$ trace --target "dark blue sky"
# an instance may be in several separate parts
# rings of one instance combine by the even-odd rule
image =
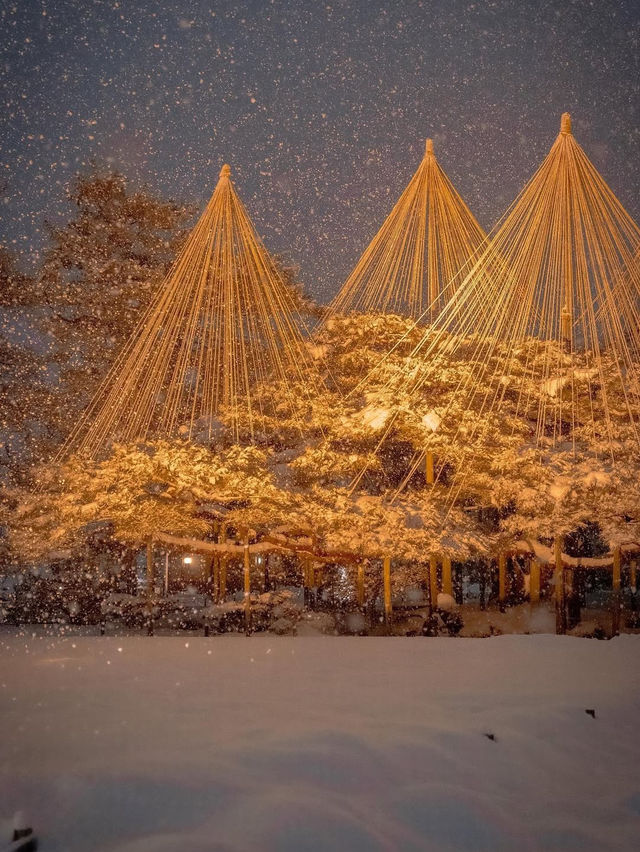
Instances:
[[[0,0],[0,240],[22,253],[25,263],[37,262],[44,218],[57,221],[69,214],[64,197],[71,178],[92,159],[107,163],[161,194],[204,205],[214,187],[221,163],[230,161],[236,185],[269,249],[286,253],[301,266],[301,278],[315,295],[326,299],[335,293],[422,158],[424,138],[433,135],[439,160],[483,226],[490,227],[529,178],[555,138],[563,110],[572,112],[575,135],[635,219],[640,217],[640,3],[636,0],[575,0],[468,2],[445,0],[410,2],[274,0],[270,2],[152,2],[148,0]]]

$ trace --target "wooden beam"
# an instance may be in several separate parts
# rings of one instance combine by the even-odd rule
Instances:
[[[327,550],[306,544],[302,545],[283,536],[267,534],[263,540],[249,545],[250,553],[295,553],[301,555],[307,554],[315,560],[327,563],[338,562],[357,563],[360,556],[352,552]],[[159,542],[196,553],[217,553],[242,556],[245,545],[226,542],[211,542],[190,538],[180,537],[163,533],[157,533],[154,538]]]
[[[631,590],[634,594],[637,593],[637,563],[635,559],[630,562],[630,586]]]
[[[444,556],[442,560],[442,589],[443,593],[453,597],[452,567],[450,556]]]
[[[434,461],[433,451],[427,451],[426,454],[425,467],[426,479],[426,483],[431,485],[435,482]]]
[[[554,551],[538,543],[527,540],[520,540],[504,551],[509,556],[519,556],[526,555],[538,558],[541,563],[553,565],[555,561]],[[567,567],[574,567],[584,569],[612,568],[613,558],[613,551],[608,553],[600,557],[575,557],[563,552],[562,557],[563,564]],[[620,546],[622,555],[630,557],[640,552],[640,541],[629,541]]]

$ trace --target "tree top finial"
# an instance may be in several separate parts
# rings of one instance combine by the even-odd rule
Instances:
[[[433,141],[430,137],[426,139],[425,150],[425,154],[429,156],[434,156],[434,150]]]
[[[561,121],[560,131],[562,134],[569,135],[572,133],[572,125],[570,113],[566,112],[562,114]]]
[[[231,169],[230,165],[226,164],[224,164],[221,169],[219,176],[221,179],[224,178],[229,178],[231,173]]]

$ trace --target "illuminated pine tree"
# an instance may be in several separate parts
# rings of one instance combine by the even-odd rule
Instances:
[[[302,399],[314,392],[318,380],[310,365],[292,290],[287,284],[278,265],[264,248],[232,183],[229,166],[224,165],[211,200],[191,232],[164,283],[134,331],[77,427],[73,431],[65,448],[94,456],[103,452],[111,440],[129,442],[157,436],[213,436],[218,428],[217,417],[223,417],[233,439],[260,440],[266,401],[259,388],[267,382],[277,383],[286,408],[295,417]]]

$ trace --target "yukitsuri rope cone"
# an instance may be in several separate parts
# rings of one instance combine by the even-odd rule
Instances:
[[[514,413],[531,424],[532,446],[570,445],[584,439],[614,466],[623,435],[638,451],[640,444],[640,231],[573,137],[570,115],[562,115],[560,133],[543,163],[492,233],[486,245],[454,282],[455,294],[411,354],[420,357],[424,367],[418,378],[407,375],[406,388],[415,393],[441,369],[445,359],[463,353],[470,366],[460,382],[457,395],[468,409],[484,413],[499,412],[507,397]],[[467,453],[482,452],[482,435],[467,431],[453,440],[469,448]],[[401,490],[425,459],[432,437],[423,451],[416,454]],[[611,389],[615,389],[615,405],[610,400]],[[390,418],[386,434],[394,427]],[[444,421],[447,410],[439,412]]]
[[[257,392],[262,381],[279,382],[291,396],[291,412],[294,417],[301,386],[311,393],[316,385],[292,297],[252,224],[230,178],[230,166],[223,166],[213,195],[160,290],[61,451],[61,456],[73,451],[95,457],[113,440],[123,442],[178,435],[191,439],[193,432],[216,428],[211,422],[221,411],[236,440],[254,440],[263,400]]]
[[[396,204],[331,305],[328,315],[353,313],[394,313],[418,319],[429,309],[424,319],[433,319],[452,293],[447,286],[484,241],[485,234],[436,160],[432,140],[427,139],[423,160]]]

